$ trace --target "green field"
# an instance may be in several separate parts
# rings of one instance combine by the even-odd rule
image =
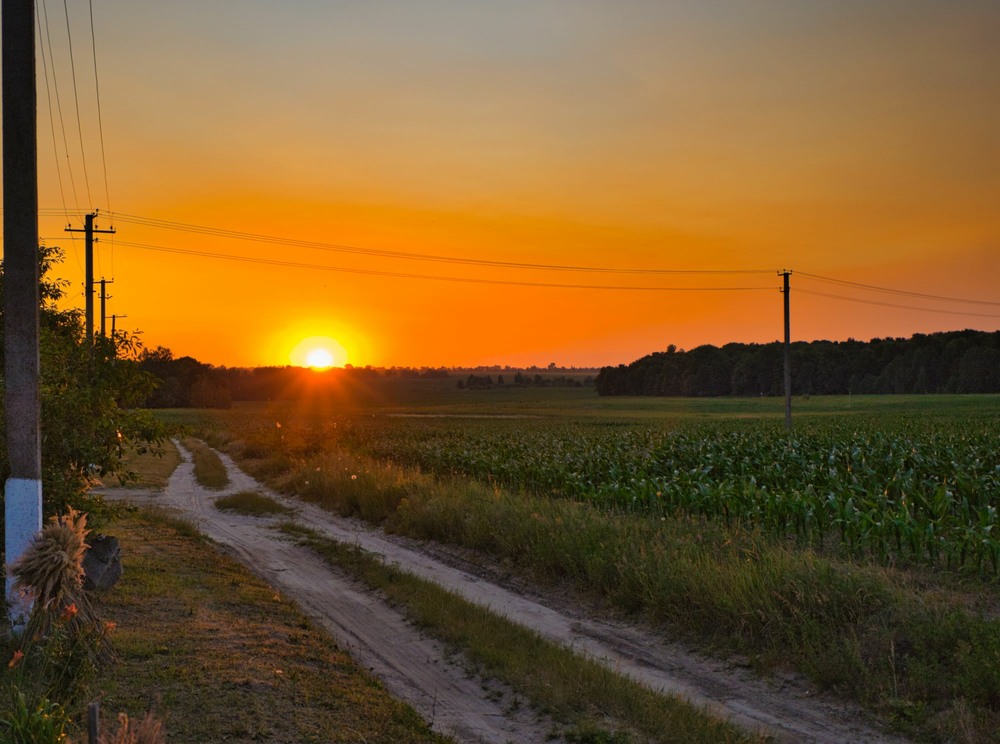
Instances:
[[[658,516],[691,515],[757,529],[777,538],[792,538],[804,545],[864,557],[996,574],[1000,568],[1000,526],[996,507],[1000,493],[1000,397],[892,396],[821,398],[798,401],[793,433],[783,430],[783,401],[771,399],[688,399],[600,398],[579,389],[464,391],[443,391],[435,380],[430,403],[405,407],[394,401],[344,413],[283,406],[249,406],[223,415],[251,445],[301,460],[331,447],[416,468],[442,477],[463,476],[517,491],[581,501],[609,510],[643,512]],[[322,490],[322,478],[313,478],[312,490]]]
[[[349,384],[325,383],[318,377],[310,383],[307,378],[295,392],[299,399],[308,401],[311,408],[340,413],[418,413],[526,415],[643,419],[681,416],[738,417],[744,416],[781,418],[784,414],[784,399],[779,397],[737,398],[680,398],[637,396],[599,396],[593,387],[521,387],[510,385],[483,390],[459,390],[456,385],[461,377],[431,378],[379,377],[351,380]],[[796,396],[793,400],[794,418],[833,414],[876,414],[889,412],[954,416],[985,411],[1000,412],[1000,395],[851,395],[847,396]],[[594,373],[581,373],[575,376],[582,381]]]
[[[887,396],[796,399],[794,430],[785,432],[781,399],[689,399],[599,398],[588,389],[448,390],[436,379],[421,400],[418,385],[384,390],[377,402],[348,406],[288,403],[238,406],[230,411],[166,413],[166,418],[186,423],[273,486],[343,514],[355,515],[393,531],[471,548],[541,584],[559,584],[647,619],[720,654],[748,657],[764,671],[790,667],[857,700],[910,734],[931,741],[993,741],[1000,726],[1000,625],[994,611],[999,606],[1000,396]]]

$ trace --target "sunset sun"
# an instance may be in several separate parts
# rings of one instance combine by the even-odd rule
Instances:
[[[320,369],[324,369],[333,366],[334,362],[332,353],[328,349],[322,348],[317,348],[309,352],[306,358],[306,364],[310,367]]]
[[[291,361],[293,365],[320,370],[343,365],[347,362],[348,354],[345,348],[334,338],[323,336],[313,336],[300,341],[291,352]]]

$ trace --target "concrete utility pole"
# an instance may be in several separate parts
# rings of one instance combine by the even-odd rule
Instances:
[[[780,274],[783,278],[784,312],[784,383],[785,405],[785,429],[791,431],[792,427],[791,394],[791,368],[790,345],[790,295],[789,278],[792,272],[784,269]]]
[[[99,230],[95,228],[94,221],[97,215],[95,211],[85,215],[85,225],[83,229],[65,227],[65,232],[85,232],[85,305],[86,327],[86,339],[88,343],[92,343],[94,339],[94,309],[93,305],[94,283],[93,261],[94,241],[94,233],[114,234],[114,228],[107,230]]]
[[[107,280],[103,278],[99,281],[101,286],[100,293],[101,308],[100,311],[101,316],[100,331],[101,338],[106,337],[106,300],[111,298],[106,293],[106,284],[114,284],[114,280]]]
[[[40,399],[38,223],[34,0],[2,0],[2,113],[4,270],[4,363],[6,439],[11,473],[5,484],[5,558],[8,567],[23,554],[42,525],[42,501],[40,435]],[[13,579],[8,572],[5,585],[9,618],[15,629],[23,628],[31,611],[31,600],[13,595]]]

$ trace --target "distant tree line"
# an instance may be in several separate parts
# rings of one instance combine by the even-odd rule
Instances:
[[[1000,332],[961,331],[915,335],[911,338],[877,338],[867,342],[853,340],[801,342],[791,344],[792,392],[797,395],[856,394],[988,393],[1000,392]],[[783,343],[776,342],[768,344],[730,344],[720,347],[705,345],[685,352],[672,345],[665,351],[653,353],[627,365],[601,368],[595,385],[600,395],[713,396],[763,396],[783,394]]]
[[[140,368],[155,378],[157,385],[145,402],[148,408],[229,408],[232,404],[231,387],[221,374],[221,370],[188,356],[175,359],[170,349],[160,346],[153,349],[146,349],[140,354],[139,361]]]
[[[583,378],[564,375],[558,375],[526,374],[522,372],[515,372],[508,383],[503,375],[497,375],[495,382],[490,375],[482,375],[471,373],[464,379],[459,379],[456,384],[459,389],[479,390],[497,387],[579,387],[590,386],[594,384],[594,377],[588,376]]]
[[[439,367],[392,367],[384,368],[347,366],[318,372],[291,366],[272,366],[252,368],[230,367],[215,367],[188,356],[175,358],[170,349],[160,346],[143,350],[139,357],[139,367],[157,381],[156,389],[146,398],[146,406],[152,408],[230,408],[235,401],[260,401],[293,399],[315,392],[317,387],[327,385],[345,395],[357,394],[362,397],[397,380],[428,379],[445,379],[458,375],[459,388],[486,389],[494,387],[539,387],[592,385],[594,378],[552,373],[566,369],[550,365],[546,368],[532,367],[521,371],[506,367],[507,375],[477,374],[466,369]],[[525,374],[539,369],[546,374]]]
[[[347,366],[316,373],[291,366],[279,367],[275,366],[254,368],[218,367],[201,362],[189,356],[175,358],[170,349],[160,346],[144,350],[139,357],[139,367],[157,380],[156,389],[147,397],[146,406],[152,408],[230,408],[234,401],[261,401],[286,399],[298,395],[303,387],[303,378],[310,375],[314,378],[318,376],[328,382],[360,383],[368,380],[398,378],[448,378],[450,372],[445,368],[414,368],[400,367],[380,368]]]

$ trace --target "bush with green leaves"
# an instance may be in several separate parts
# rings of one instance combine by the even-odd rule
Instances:
[[[42,246],[39,250],[40,276],[40,320],[42,479],[46,514],[61,512],[67,504],[84,505],[86,491],[96,478],[113,475],[127,482],[131,476],[122,455],[127,446],[140,453],[157,448],[163,436],[162,427],[146,412],[139,409],[155,384],[154,378],[140,370],[136,360],[143,347],[135,334],[118,332],[109,337],[97,336],[92,345],[86,341],[82,311],[63,306],[68,282],[51,277],[54,267],[64,256],[59,248]],[[10,476],[6,448],[0,448],[0,480]],[[3,295],[3,272],[0,264],[0,300]],[[4,347],[0,343],[0,371],[2,375]],[[0,334],[2,330],[2,307],[0,303]]]

